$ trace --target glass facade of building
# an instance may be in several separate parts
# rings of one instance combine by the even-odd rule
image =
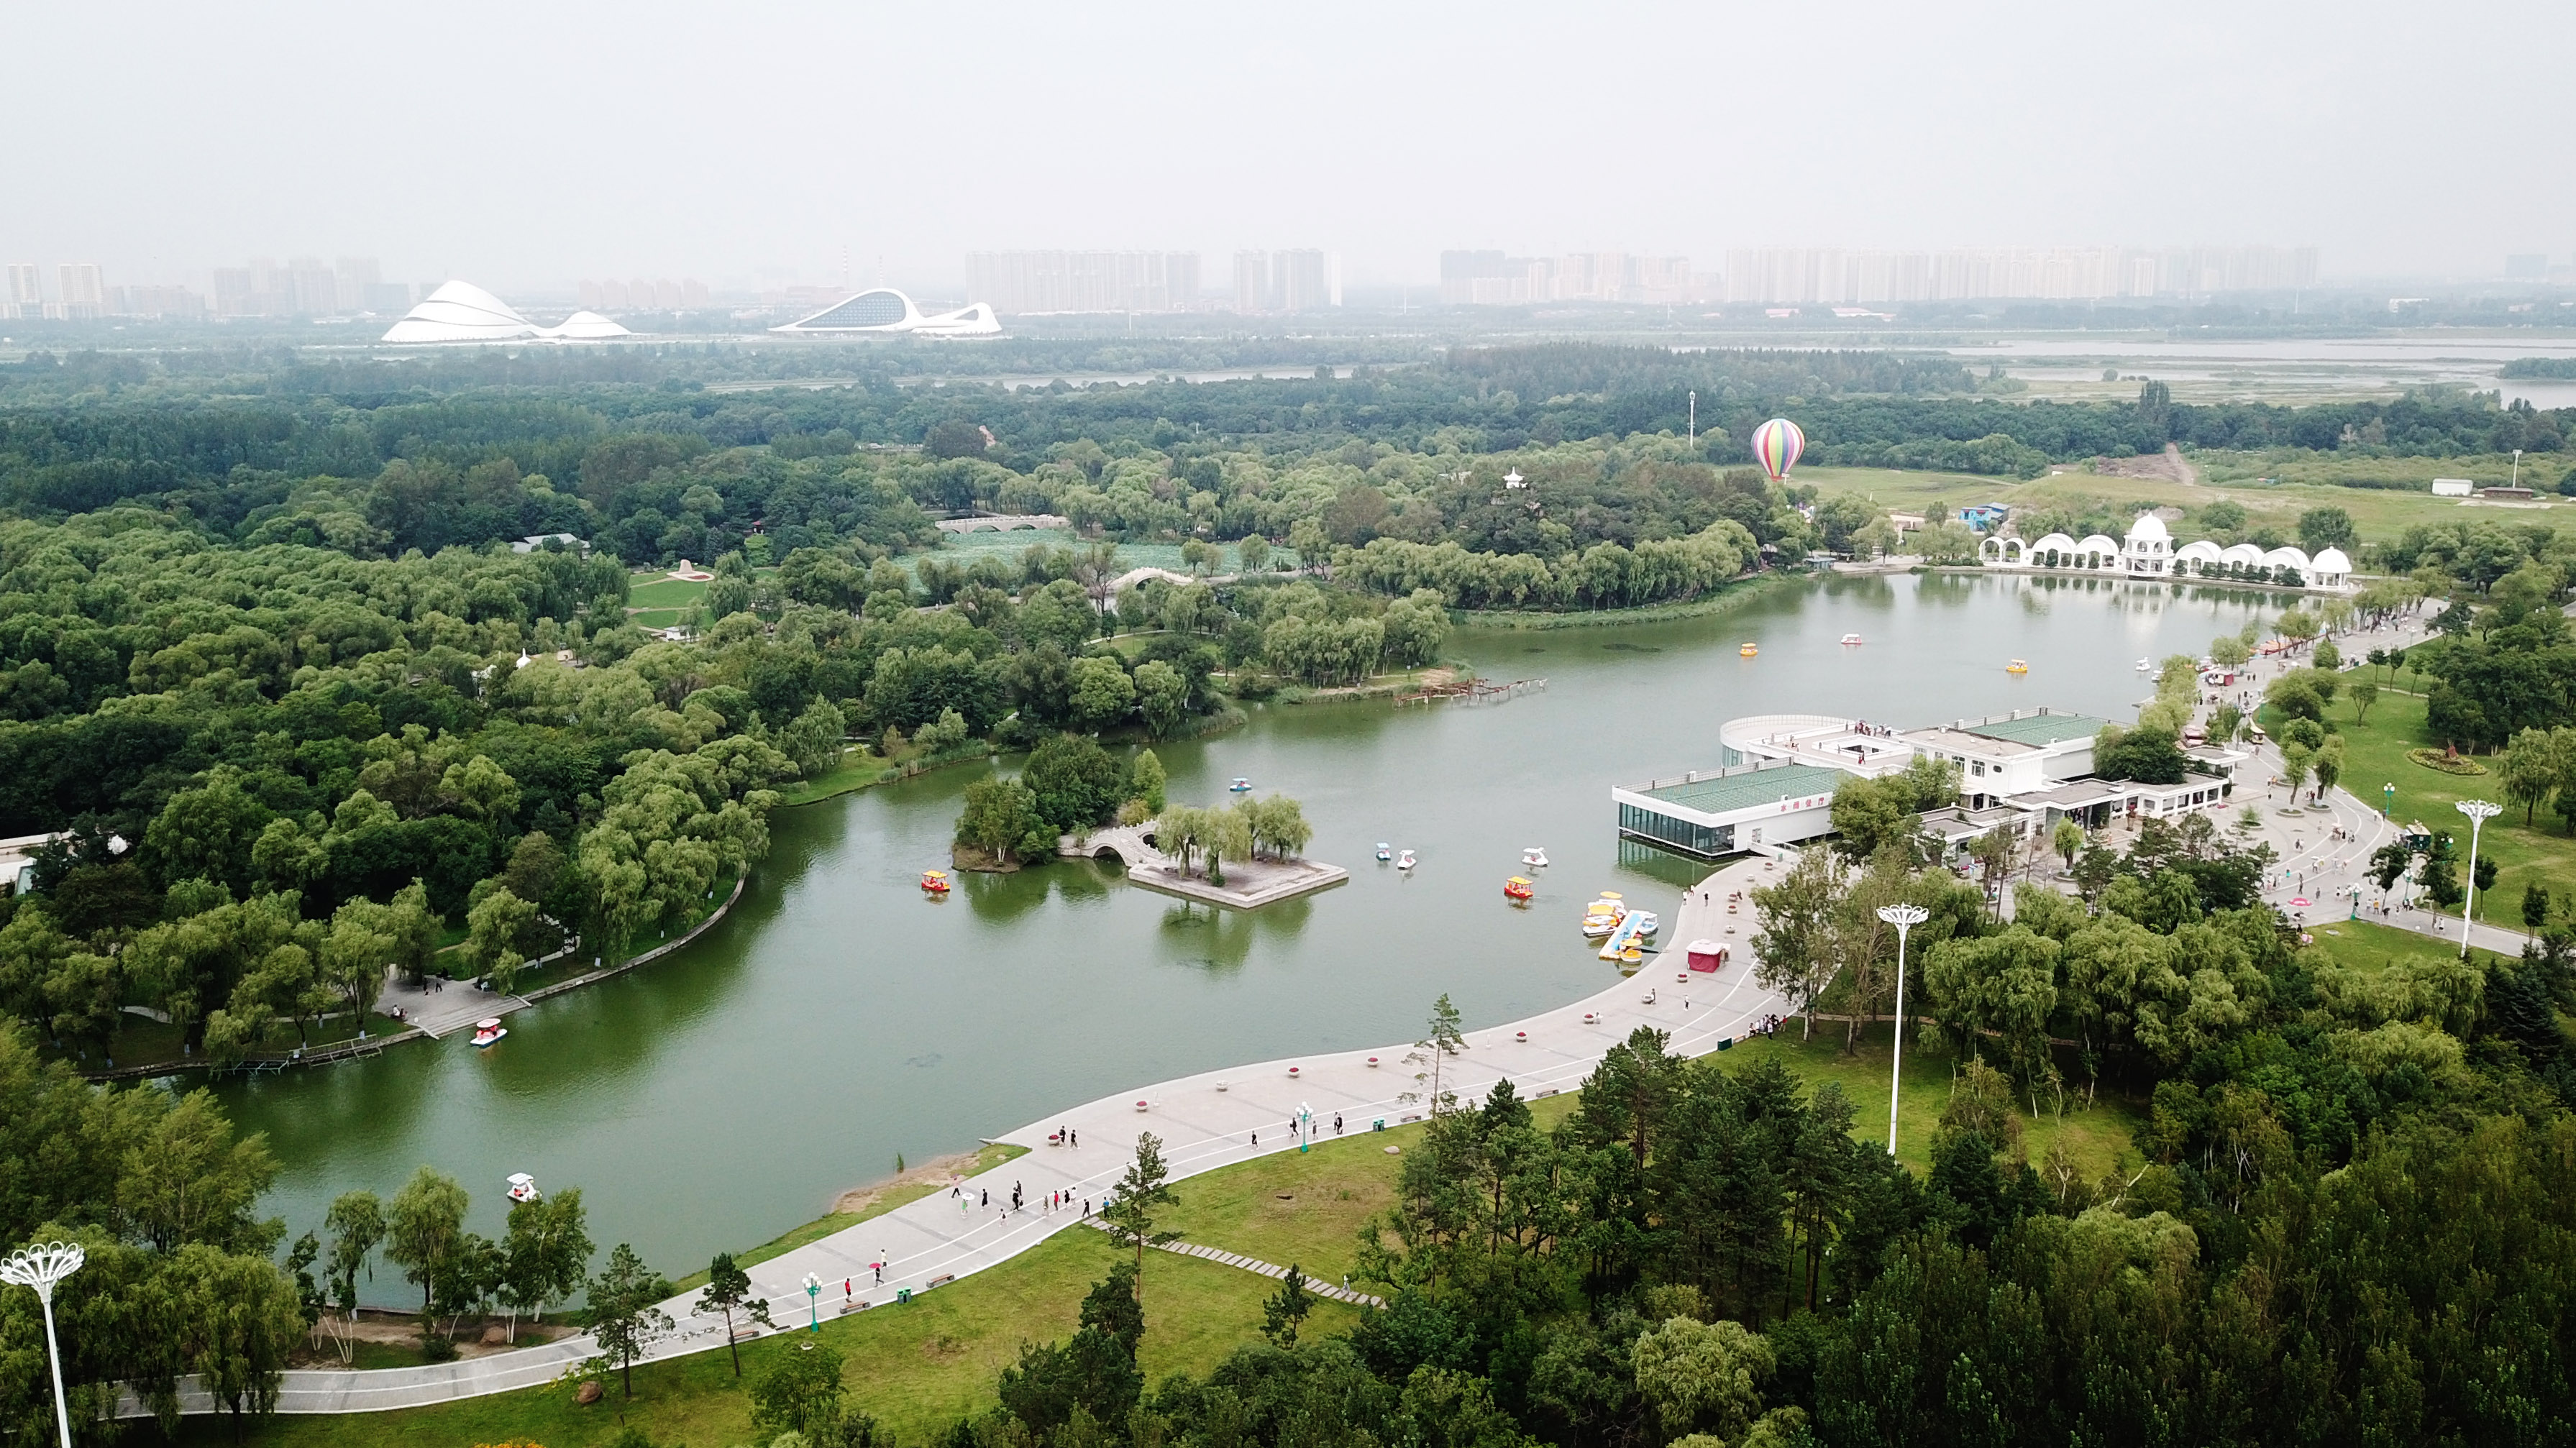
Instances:
[[[881,326],[902,321],[907,313],[903,298],[895,292],[880,290],[867,292],[852,298],[821,314],[805,319],[799,326],[813,329]]]
[[[1704,825],[1623,802],[1619,805],[1619,829],[1622,834],[1701,857],[1713,859],[1735,851],[1735,830],[1733,825]]]

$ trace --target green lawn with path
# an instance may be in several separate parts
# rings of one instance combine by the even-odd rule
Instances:
[[[962,1417],[990,1409],[998,1376],[1026,1342],[1062,1340],[1074,1330],[1080,1299],[1119,1257],[1117,1247],[1099,1231],[1065,1230],[1002,1265],[896,1304],[823,1322],[821,1338],[845,1354],[849,1398],[905,1442],[926,1442]],[[572,1384],[527,1389],[430,1407],[359,1416],[277,1416],[251,1429],[240,1442],[284,1448],[362,1443],[390,1448],[462,1448],[466,1445],[532,1442],[559,1448],[606,1444],[626,1422],[646,1429],[656,1443],[718,1448],[751,1439],[748,1385],[780,1354],[799,1350],[806,1334],[789,1332],[742,1345],[745,1378],[736,1381],[726,1352],[702,1352],[635,1368],[633,1402],[626,1402],[613,1375],[601,1403],[577,1406]],[[1139,1357],[1149,1379],[1180,1371],[1204,1373],[1259,1331],[1262,1301],[1278,1289],[1273,1280],[1201,1259],[1151,1252],[1144,1281],[1147,1332]],[[1359,1309],[1319,1299],[1307,1324],[1310,1333],[1336,1336],[1355,1324]],[[211,1445],[233,1441],[230,1428],[217,1418],[189,1419],[182,1442]]]
[[[851,1399],[906,1441],[925,1441],[961,1417],[990,1408],[998,1375],[1025,1342],[1059,1340],[1072,1332],[1081,1297],[1117,1258],[1113,1243],[1097,1231],[1073,1228],[999,1265],[915,1298],[823,1323],[822,1337],[847,1355]],[[613,1379],[603,1403],[581,1408],[565,1384],[382,1414],[346,1417],[280,1416],[253,1428],[243,1442],[287,1448],[362,1442],[408,1448],[530,1441],[560,1448],[605,1444],[626,1421],[645,1428],[657,1442],[720,1445],[749,1440],[749,1400],[723,1352],[706,1352],[636,1368],[634,1403],[624,1402]],[[1419,1124],[1375,1133],[1358,1128],[1303,1153],[1280,1153],[1183,1180],[1163,1224],[1186,1239],[1277,1264],[1295,1263],[1318,1281],[1337,1282],[1355,1266],[1357,1231],[1392,1202],[1405,1151],[1421,1142]],[[1262,1301],[1278,1289],[1275,1280],[1201,1259],[1157,1252],[1146,1256],[1144,1369],[1152,1380],[1180,1370],[1202,1374],[1259,1332]],[[1733,1071],[1775,1054],[1807,1081],[1837,1080],[1859,1108],[1855,1137],[1882,1142],[1889,1034],[1886,1025],[1863,1028],[1857,1055],[1842,1055],[1842,1025],[1822,1022],[1813,1041],[1799,1042],[1794,1026],[1709,1059]],[[2034,1163],[2061,1137],[2086,1178],[2095,1178],[2120,1163],[2142,1110],[2106,1091],[2098,1104],[2024,1123]],[[1900,1157],[1919,1170],[1927,1165],[1929,1137],[1947,1097],[1953,1062],[1943,1049],[1907,1043]],[[936,1181],[892,1187],[860,1212],[825,1217],[739,1255],[754,1263],[936,1190]],[[1357,1323],[1360,1309],[1319,1299],[1307,1328],[1314,1335],[1338,1335]],[[743,1345],[746,1380],[804,1338],[792,1332]],[[229,1441],[230,1431],[217,1419],[194,1419],[181,1436],[190,1445]],[[1542,1126],[1562,1121],[1578,1100],[1571,1092],[1530,1103]],[[986,1147],[975,1169],[1007,1160],[1014,1148]]]
[[[2457,958],[2458,944],[2366,920],[2335,920],[2310,927],[2315,947],[2339,966],[2366,975],[2375,975],[2401,961]],[[2499,958],[2484,949],[2473,949],[2472,958],[2489,963]]]
[[[677,610],[692,606],[704,597],[707,581],[681,580],[658,572],[650,576],[652,581],[630,583],[628,609]]]
[[[2409,760],[2407,750],[2440,744],[2425,735],[2425,700],[2412,695],[2383,692],[2360,719],[2346,689],[2328,709],[2329,726],[2344,735],[2346,762],[2339,785],[2372,806],[2383,802],[2383,785],[2396,785],[2391,816],[2399,825],[2421,822],[2430,829],[2452,831],[2465,877],[2470,822],[2453,808],[2457,801],[2477,797],[2505,805],[2505,812],[2487,821],[2478,836],[2479,853],[2498,862],[2495,888],[2480,892],[2476,906],[2481,922],[2517,931],[2523,928],[2519,909],[2526,884],[2535,882],[2551,890],[2563,908],[2576,904],[2576,841],[2564,833],[2564,821],[2541,809],[2526,826],[2522,807],[2506,802],[2493,758],[2482,758],[2490,772],[2474,776],[2452,775]]]

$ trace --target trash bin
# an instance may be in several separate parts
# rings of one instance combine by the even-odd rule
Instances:
[[[908,1304],[912,1295],[910,1287],[898,1288],[895,1300],[900,1304]]]
[[[1371,1129],[1374,1131],[1382,1131],[1386,1129],[1386,1123],[1384,1118],[1378,1118],[1373,1120]]]

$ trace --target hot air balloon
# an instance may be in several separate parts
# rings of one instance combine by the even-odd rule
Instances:
[[[1772,483],[1783,483],[1802,453],[1805,440],[1802,432],[1794,422],[1784,418],[1774,418],[1760,425],[1751,436],[1751,449]]]

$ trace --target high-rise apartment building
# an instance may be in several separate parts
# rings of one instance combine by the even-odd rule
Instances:
[[[96,263],[65,263],[58,266],[58,289],[60,302],[68,316],[94,317],[103,314],[106,306],[106,290],[101,269]]]
[[[1200,304],[1200,257],[1196,252],[1021,251],[971,253],[967,259],[969,297],[1007,313],[1162,312],[1188,310]]]
[[[1826,248],[1746,248],[1727,252],[1721,293],[1727,302],[1852,304],[1979,299],[2083,300],[2203,295],[2219,291],[2288,289],[2315,285],[2318,260],[2316,248],[2228,247],[2142,249],[2111,247],[2056,247],[2052,248],[1960,248],[1936,252],[1854,251]]]
[[[370,289],[381,285],[380,267],[376,258],[343,256],[336,259],[332,268],[337,284],[337,310],[346,313],[381,310],[370,302]]]
[[[13,318],[36,318],[42,316],[43,304],[39,266],[33,263],[19,263],[6,266],[6,316]]]
[[[1687,256],[1652,256],[1613,252],[1570,253],[1552,257],[1515,258],[1498,251],[1451,251],[1442,253],[1441,298],[1445,305],[1513,305],[1560,301],[1584,301],[1669,304],[1694,300],[1699,290]]]
[[[1296,249],[1271,254],[1272,308],[1282,312],[1312,311],[1340,305],[1337,257],[1318,249]]]
[[[1232,286],[1234,299],[1233,310],[1240,315],[1260,314],[1271,310],[1271,256],[1266,251],[1237,251],[1234,256]]]
[[[707,307],[709,295],[706,284],[693,278],[620,280],[612,278],[602,281],[584,280],[578,283],[579,306],[588,311],[674,311]],[[847,293],[836,293],[835,300]]]
[[[288,300],[288,310],[295,315],[318,316],[338,313],[340,303],[339,284],[334,272],[318,258],[291,259],[286,270],[284,291]]]
[[[163,319],[202,319],[206,313],[206,302],[202,296],[183,286],[129,286],[109,290],[109,311],[114,314]]]

